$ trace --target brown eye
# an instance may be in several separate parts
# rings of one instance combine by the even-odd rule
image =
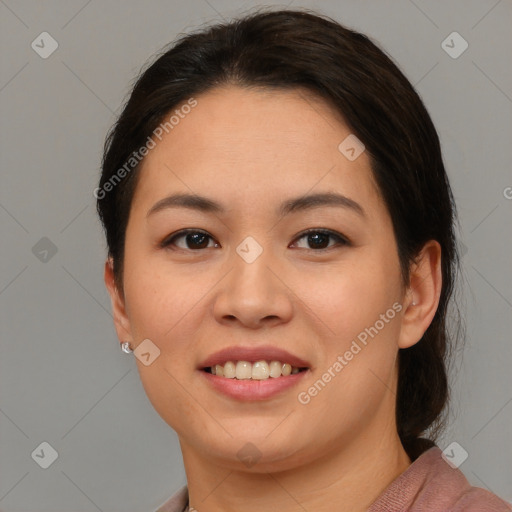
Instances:
[[[322,250],[329,249],[337,245],[349,245],[348,240],[338,233],[328,230],[311,229],[301,234],[296,240],[306,239],[306,243],[310,246],[306,247],[300,247],[309,250]],[[334,240],[335,244],[329,245],[330,240]]]
[[[189,250],[198,250],[208,248],[209,241],[214,239],[205,232],[196,230],[183,230],[167,238],[161,243],[161,247],[175,246],[180,249]],[[179,239],[184,239],[184,246],[176,243]]]

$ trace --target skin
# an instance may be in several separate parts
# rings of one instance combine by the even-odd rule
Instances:
[[[196,97],[198,105],[146,155],[133,201],[126,233],[123,294],[116,290],[111,261],[105,263],[105,281],[111,297],[118,338],[135,346],[148,337],[162,353],[149,367],[136,360],[143,385],[152,405],[179,436],[192,506],[201,512],[279,510],[364,511],[411,462],[399,441],[395,420],[398,349],[416,344],[434,317],[441,289],[440,248],[436,241],[427,243],[412,266],[410,284],[403,285],[391,219],[372,177],[367,152],[350,162],[337,147],[351,133],[341,117],[320,99],[302,91],[268,91],[225,86]],[[254,346],[268,344],[283,348],[310,362],[310,372],[299,386],[270,399],[243,403],[215,392],[198,373],[198,365],[213,352],[233,345]],[[306,406],[298,402],[297,394],[313,385],[364,330],[374,324],[396,302],[403,308]],[[279,217],[275,211],[283,200],[318,192],[339,192],[363,207],[364,216],[348,208],[324,206]],[[175,192],[200,194],[221,203],[227,211],[217,215],[184,208],[169,208],[146,216],[156,202]],[[175,246],[161,248],[158,243],[184,228],[201,229],[210,235],[199,249],[184,237],[175,240]],[[308,228],[330,229],[350,239],[348,246],[328,237],[320,250],[301,233]],[[250,265],[235,250],[250,235],[264,248],[262,254]],[[248,441],[256,446],[261,458],[249,468],[236,455]]]

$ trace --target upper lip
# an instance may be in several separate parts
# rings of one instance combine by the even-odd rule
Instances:
[[[283,349],[271,346],[255,346],[251,347],[235,346],[225,348],[214,353],[207,357],[200,365],[200,369],[226,363],[228,361],[244,361],[253,362],[265,360],[270,361],[276,360],[283,363],[287,363],[294,367],[305,368],[309,368],[310,364],[306,361],[298,357]]]

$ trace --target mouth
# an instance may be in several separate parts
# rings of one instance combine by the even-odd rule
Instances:
[[[240,380],[252,379],[257,380],[262,380],[295,374],[310,368],[311,364],[299,357],[285,350],[272,346],[234,346],[223,349],[212,354],[199,365],[199,369],[220,377],[233,378]]]
[[[223,378],[241,380],[265,380],[284,377],[306,371],[309,367],[301,367],[293,366],[289,363],[285,363],[275,360],[262,360],[253,362],[240,360],[241,361],[227,361],[223,364],[217,364],[212,366],[204,367],[202,370],[207,373]]]
[[[284,350],[275,347],[268,346],[264,347],[233,347],[222,350],[213,354],[200,364],[198,368],[208,384],[215,390],[234,399],[243,400],[262,400],[270,398],[290,388],[304,378],[312,369],[310,363]]]

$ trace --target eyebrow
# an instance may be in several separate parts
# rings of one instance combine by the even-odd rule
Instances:
[[[277,210],[277,215],[284,216],[299,211],[303,211],[315,208],[328,206],[345,208],[353,211],[363,217],[366,216],[364,209],[359,203],[341,194],[330,192],[326,192],[307,195],[287,200],[282,203]],[[226,212],[225,208],[219,203],[209,198],[195,194],[181,193],[176,193],[160,200],[149,209],[147,217],[157,212],[170,208],[186,208],[196,210],[207,213],[221,214]]]

